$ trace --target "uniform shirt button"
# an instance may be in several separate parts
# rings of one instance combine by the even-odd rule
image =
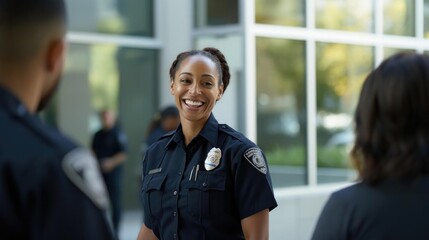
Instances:
[[[180,175],[178,176],[182,175],[182,172],[177,173]]]
[[[177,195],[177,191],[173,191],[175,192],[172,194],[176,196]]]
[[[174,218],[175,217],[177,216],[177,212],[175,210],[173,213]]]
[[[205,181],[202,185],[204,187],[208,186],[207,185]]]
[[[177,239],[177,234],[175,232],[173,235],[174,240],[175,239]]]

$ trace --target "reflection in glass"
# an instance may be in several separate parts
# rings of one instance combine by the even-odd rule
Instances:
[[[158,109],[158,50],[153,50],[119,47],[115,45],[105,44],[86,45],[80,44],[71,44],[60,90],[61,101],[57,102],[57,119],[63,119],[72,111],[79,111],[78,116],[73,116],[73,121],[64,123],[64,121],[60,120],[60,125],[64,129],[77,129],[67,133],[80,140],[81,144],[86,145],[90,142],[92,134],[101,126],[96,112],[108,108],[117,110],[120,122],[127,136],[128,142],[128,160],[125,166],[124,181],[124,186],[136,186],[139,172],[141,156],[141,145],[147,127],[153,115]],[[124,188],[125,207],[139,207],[138,200],[138,193],[135,187]],[[82,124],[76,121],[77,118],[84,118],[86,122]],[[67,88],[64,92],[61,88]],[[81,136],[73,136],[77,134]]]
[[[319,28],[339,30],[362,32],[374,32],[374,15],[373,0],[358,0],[360,1],[352,0],[315,0],[316,8],[316,27]]]
[[[415,23],[414,18],[415,14],[415,5],[414,0],[383,0],[383,15],[384,17],[383,22],[384,30],[384,34],[397,35],[410,36],[414,36],[415,32]]]
[[[116,0],[104,1],[70,0],[66,0],[69,13],[69,27],[71,31],[92,32],[115,34],[119,34],[139,36],[154,36],[153,9],[153,0]]]
[[[350,45],[329,43],[317,43],[316,55],[317,105],[317,145],[318,183],[346,181],[353,177],[353,171],[349,169],[348,151],[354,139],[354,135],[352,125],[353,115],[363,81],[373,67],[373,51],[372,47]]]
[[[197,28],[209,26],[213,26],[231,24],[239,24],[239,4],[238,0],[194,0],[195,18],[195,25]]]
[[[285,1],[273,0],[255,0],[255,22],[259,23],[292,26],[305,26],[305,1],[299,0],[289,0]]]
[[[256,38],[257,58],[257,139],[258,144],[264,151],[271,168],[274,187],[298,185],[304,185],[306,181],[305,167],[306,163],[306,108],[305,75],[305,41],[263,38]]]

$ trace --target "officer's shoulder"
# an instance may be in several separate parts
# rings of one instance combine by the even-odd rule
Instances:
[[[245,148],[246,147],[254,147],[257,145],[250,140],[243,134],[234,129],[228,125],[226,124],[219,124],[219,131],[222,132],[227,135],[234,140],[239,142],[243,144]]]
[[[0,135],[6,139],[8,139],[8,141],[1,142],[1,148],[4,149],[3,154],[10,155],[21,156],[24,158],[34,156],[58,156],[67,152],[77,147],[77,145],[70,139],[65,136],[55,129],[43,123],[34,116],[32,115],[22,116],[13,116],[2,111],[0,111],[0,122],[2,123],[0,127]]]
[[[149,146],[148,150],[157,149],[167,146],[165,145],[168,143],[175,133],[175,130],[168,132],[163,135],[157,139],[154,143]]]
[[[170,131],[161,136],[160,139],[169,138],[173,135],[175,134],[176,130],[172,130],[174,131]]]

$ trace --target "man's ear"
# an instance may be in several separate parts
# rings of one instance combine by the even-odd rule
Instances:
[[[66,42],[64,38],[58,38],[53,40],[47,45],[45,61],[46,70],[48,73],[56,75],[59,72],[61,72],[64,64],[64,61],[66,49]]]

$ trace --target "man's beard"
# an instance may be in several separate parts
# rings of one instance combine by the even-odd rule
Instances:
[[[55,82],[53,86],[49,89],[47,93],[43,96],[42,97],[37,108],[37,112],[39,112],[45,109],[45,108],[48,104],[52,97],[55,93],[59,85],[60,79],[61,76],[59,75],[55,80]]]

